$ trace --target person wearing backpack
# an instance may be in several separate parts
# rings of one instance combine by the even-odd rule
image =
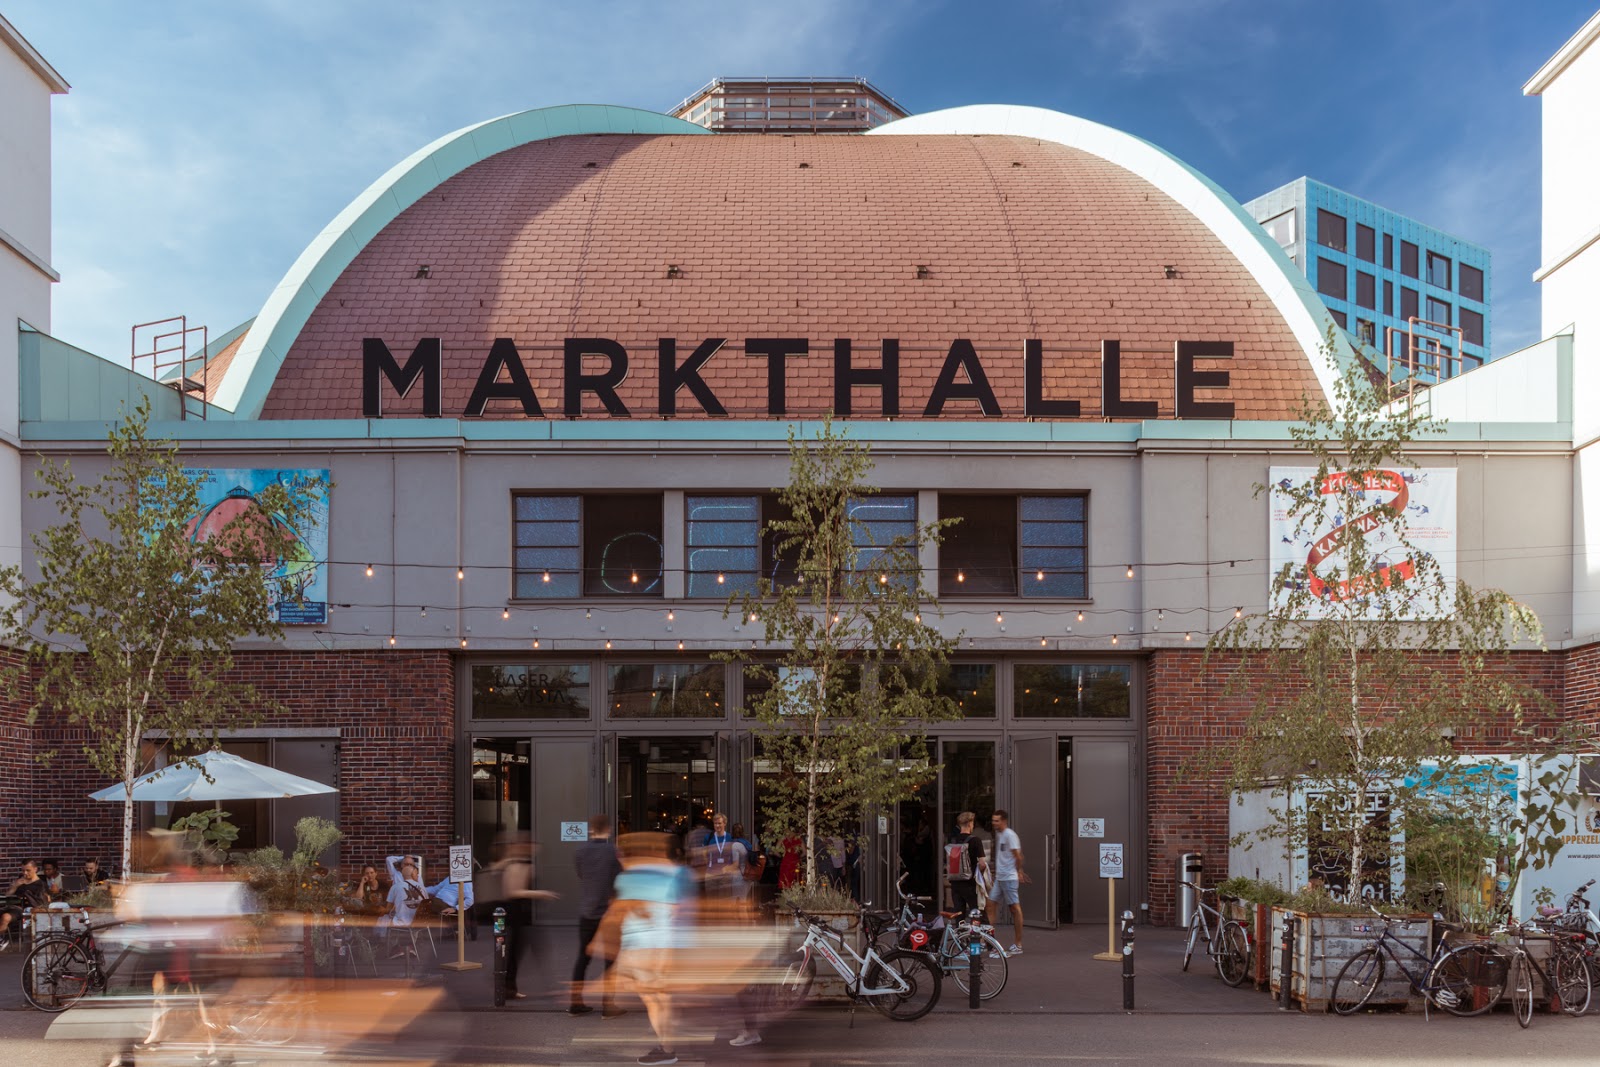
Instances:
[[[950,837],[945,848],[945,866],[946,876],[957,911],[964,916],[978,908],[978,877],[988,869],[982,840],[974,835],[975,813],[965,810],[957,816],[955,834]]]

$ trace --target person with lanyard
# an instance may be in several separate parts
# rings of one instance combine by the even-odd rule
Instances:
[[[712,833],[706,843],[705,885],[708,895],[743,896],[743,873],[746,857],[746,848],[741,842],[730,835],[726,816],[719,813],[714,816]]]

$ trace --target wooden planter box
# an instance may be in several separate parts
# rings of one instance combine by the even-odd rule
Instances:
[[[1268,989],[1270,984],[1270,957],[1272,948],[1278,943],[1272,939],[1272,906],[1242,901],[1233,900],[1226,903],[1225,911],[1226,917],[1243,923],[1250,932],[1252,943],[1252,954],[1250,980],[1256,989]]]
[[[1327,1012],[1335,980],[1347,961],[1378,940],[1384,924],[1374,916],[1309,914],[1276,907],[1271,909],[1271,926],[1267,948],[1270,959],[1270,989],[1276,998],[1282,988],[1281,943],[1285,918],[1292,914],[1298,921],[1289,980],[1292,1000],[1305,1012]],[[1368,1006],[1396,1006],[1421,1009],[1421,999],[1413,994],[1406,976],[1388,960],[1384,981],[1369,1000]],[[1426,957],[1431,951],[1431,923],[1426,915],[1416,915],[1411,926],[1393,926],[1394,935]],[[1408,966],[1414,962],[1401,950]],[[1412,970],[1424,965],[1418,961]]]
[[[815,955],[816,972],[811,999],[826,1001],[847,1001],[846,985],[828,961]],[[816,913],[821,917],[829,919],[831,928],[845,935],[846,939],[858,953],[864,952],[865,947],[858,914],[854,912],[842,913]],[[791,948],[797,949],[804,939],[806,923],[796,918],[793,922],[795,928],[791,934]]]

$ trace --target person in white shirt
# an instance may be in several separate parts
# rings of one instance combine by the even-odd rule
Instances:
[[[1007,951],[1008,955],[1020,954],[1022,949],[1023,914],[1019,896],[1019,884],[1032,881],[1024,870],[1024,859],[1018,835],[1009,826],[1009,817],[1006,811],[998,810],[993,813],[991,824],[994,831],[994,884],[990,890],[987,908],[989,923],[994,925],[999,905],[1009,906],[1014,931],[1013,942]]]

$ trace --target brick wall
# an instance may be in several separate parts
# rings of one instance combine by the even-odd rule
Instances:
[[[1147,781],[1149,898],[1152,921],[1163,925],[1175,922],[1176,865],[1184,852],[1196,851],[1205,857],[1207,882],[1213,883],[1227,877],[1229,806],[1227,794],[1220,784],[1223,772],[1204,777],[1184,772],[1185,764],[1203,750],[1227,746],[1239,738],[1252,704],[1248,694],[1224,694],[1228,674],[1239,662],[1233,657],[1213,661],[1209,670],[1202,670],[1203,650],[1158,650],[1150,656],[1147,673],[1146,769]],[[1553,702],[1553,716],[1576,714],[1566,682],[1568,653],[1520,653],[1501,657],[1490,665],[1547,695]],[[1468,751],[1502,751],[1512,740],[1512,724],[1508,716],[1476,733],[1458,735],[1457,745]],[[1578,651],[1593,684],[1600,669],[1600,653],[1592,648]],[[1431,669],[1447,676],[1460,671],[1454,656],[1431,656]],[[1582,706],[1592,722],[1597,712],[1592,696]]]
[[[1563,691],[1563,709],[1567,720],[1600,729],[1600,643],[1570,650],[1566,654],[1566,667]]]
[[[0,876],[7,885],[14,876],[25,854],[23,830],[34,823],[34,751],[33,732],[26,719],[28,693],[24,689],[14,698],[0,685],[0,810],[4,815],[0,837]],[[0,648],[0,669],[18,663],[17,655],[8,649]]]
[[[339,730],[340,826],[346,836],[340,847],[340,866],[373,860],[398,851],[418,852],[429,870],[443,870],[454,831],[455,676],[450,654],[442,652],[253,652],[237,654],[234,675],[288,708],[285,714],[260,721],[257,726]],[[40,721],[33,744],[59,753],[50,765],[38,771],[34,817],[3,836],[0,846],[18,854],[56,855],[72,866],[91,853],[105,860],[120,857],[121,805],[90,802],[86,794],[108,783],[82,757],[82,728]]]

